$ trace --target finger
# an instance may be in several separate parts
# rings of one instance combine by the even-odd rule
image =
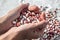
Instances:
[[[43,21],[41,20],[46,20],[46,17],[44,12],[42,12],[40,16],[40,20]]]
[[[47,22],[48,21],[44,20],[38,23],[36,23],[34,27],[37,28],[38,28],[42,29],[46,27],[47,23]]]
[[[18,11],[19,14],[21,14],[21,12],[26,11],[27,7],[28,9],[29,3],[25,3],[27,4],[22,4],[19,6],[20,8]]]
[[[45,27],[46,27],[47,22],[45,21],[41,21],[43,22],[36,24],[38,25],[34,27],[37,29],[40,27],[40,30],[36,32],[33,32],[31,29],[30,32],[32,33],[28,33],[28,36],[30,36],[26,38],[38,38],[40,34],[41,35],[42,35]],[[32,29],[34,30],[34,28]],[[44,25],[44,26],[43,27],[43,25]],[[42,31],[42,29],[43,29],[43,30]]]
[[[46,20],[42,21],[39,23],[33,23],[35,24],[31,23],[22,25],[18,27],[17,27],[15,31],[19,32],[23,32],[21,33],[26,35],[25,32],[26,34],[27,32],[27,36],[30,36],[28,37],[27,38],[31,37],[29,38],[37,38],[39,36],[33,33],[32,32],[32,30],[36,29],[34,28],[42,27],[40,26],[48,22],[44,21]],[[31,34],[29,33],[30,31],[31,33]]]
[[[22,30],[31,30],[32,29],[33,30],[37,28],[45,28],[41,26],[44,25],[46,25],[48,23],[45,21],[45,20],[38,23],[31,23],[22,25],[18,27],[18,31],[19,29]]]
[[[19,6],[23,9],[29,6],[29,3],[25,3],[27,4],[22,4]]]

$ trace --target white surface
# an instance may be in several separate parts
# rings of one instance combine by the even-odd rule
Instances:
[[[20,5],[18,4],[22,2],[25,3],[30,3],[32,6],[34,4],[40,6],[40,5],[45,6],[47,5],[52,7],[53,8],[57,8],[55,7],[60,8],[60,0],[0,0],[0,17],[4,15],[11,9],[12,9],[18,5]]]
[[[17,6],[19,4],[18,1],[19,0],[0,0],[0,17],[4,15],[10,10]]]

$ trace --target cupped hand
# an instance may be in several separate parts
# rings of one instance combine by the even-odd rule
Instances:
[[[44,20],[38,23],[31,23],[22,25],[18,27],[12,27],[9,31],[4,34],[0,36],[0,39],[3,39],[6,40],[4,39],[9,40],[20,40],[31,39],[35,39],[39,37],[39,36],[43,34],[44,28],[45,28],[47,24],[46,20]],[[40,30],[36,33],[33,31],[35,30],[38,29]]]
[[[43,33],[45,27],[46,27],[47,24],[47,21],[45,20],[45,16],[44,16],[45,14],[43,15],[43,14],[41,14],[41,18],[40,17],[41,21],[39,23],[28,23],[28,24],[25,24],[18,27],[12,27],[12,24],[10,23],[17,18],[20,16],[20,12],[25,8],[27,8],[29,6],[29,4],[23,4],[14,9],[13,10],[9,11],[7,15],[3,17],[4,19],[1,21],[3,26],[1,26],[2,28],[0,28],[1,30],[0,33],[4,33],[3,35],[0,36],[0,39],[3,39],[3,40],[24,40],[24,39],[33,39],[33,38],[38,38],[39,37],[39,33],[41,36]],[[6,31],[7,29],[8,31],[5,34],[4,31]],[[8,28],[12,27],[11,29]],[[38,30],[36,31],[36,30]],[[9,30],[8,30],[9,29]],[[37,32],[37,33],[36,33]]]
[[[0,34],[2,34],[9,30],[13,25],[12,26],[12,21],[19,17],[21,12],[23,9],[28,7],[29,6],[28,2],[27,4],[22,4],[15,8],[9,11],[7,14],[0,18]]]

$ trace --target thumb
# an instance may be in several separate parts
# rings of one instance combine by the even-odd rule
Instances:
[[[22,10],[28,7],[29,5],[29,3],[25,3],[27,4],[22,4],[18,6],[18,8],[21,13]],[[21,11],[20,11],[20,10],[21,10]]]

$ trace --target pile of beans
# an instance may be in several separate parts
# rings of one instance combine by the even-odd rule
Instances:
[[[22,25],[26,23],[35,23],[39,22],[43,20],[45,20],[49,21],[44,31],[44,36],[43,34],[42,38],[39,39],[44,40],[54,40],[59,34],[60,36],[60,22],[57,18],[57,14],[58,12],[56,11],[60,10],[56,8],[55,10],[46,12],[46,9],[48,9],[48,7],[44,7],[40,6],[40,8],[34,5],[33,6],[29,6],[29,7],[24,9],[20,14],[20,18],[19,16],[16,20],[13,21],[13,25],[18,27],[18,26]]]

